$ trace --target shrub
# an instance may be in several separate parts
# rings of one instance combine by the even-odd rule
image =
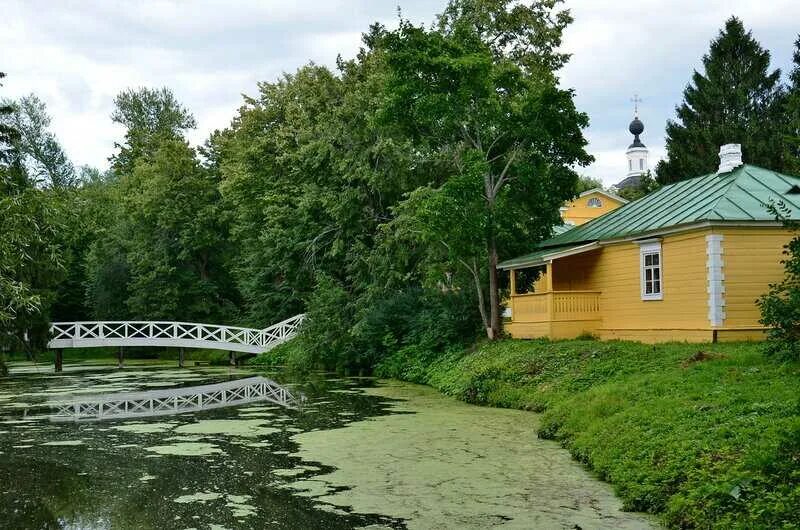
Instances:
[[[784,279],[779,283],[770,285],[768,293],[761,297],[757,302],[761,311],[761,323],[770,328],[768,333],[769,339],[766,344],[767,352],[783,359],[800,360],[800,235],[793,238],[784,248],[784,254],[786,258],[782,261],[785,272]],[[769,207],[780,221],[788,228],[797,232],[800,224],[788,218],[789,210],[782,202]]]
[[[387,377],[396,377],[421,382],[424,370],[450,349],[462,350],[465,345],[474,341],[480,332],[480,319],[472,295],[458,291],[438,291],[413,288],[396,294],[381,301],[356,325],[355,334],[359,348],[367,353],[369,360],[376,368],[376,374]]]

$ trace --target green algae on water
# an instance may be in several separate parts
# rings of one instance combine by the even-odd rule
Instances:
[[[189,456],[204,456],[224,453],[216,444],[197,442],[180,442],[174,444],[145,447],[145,449],[158,455]]]
[[[218,493],[212,492],[200,492],[194,494],[181,496],[175,499],[174,502],[178,503],[205,502],[218,499],[222,497],[222,495]]]
[[[116,430],[130,433],[143,434],[159,433],[171,430],[178,423],[170,422],[153,422],[149,423],[143,422],[137,422],[133,423],[128,423],[112,427]]]
[[[640,514],[623,512],[621,504],[609,486],[592,477],[557,444],[536,438],[539,415],[522,411],[476,407],[443,397],[432,389],[410,385],[396,385],[367,389],[363,393],[402,401],[395,408],[413,413],[388,415],[351,423],[344,428],[298,434],[292,437],[300,446],[296,455],[307,461],[333,466],[336,471],[287,484],[300,496],[311,497],[319,502],[365,514],[378,513],[405,520],[409,528],[484,528],[497,525],[525,528],[549,528],[642,529],[654,527],[649,519]]]
[[[219,420],[201,420],[195,423],[181,425],[174,430],[175,433],[186,434],[221,434],[233,436],[249,437],[265,436],[280,430],[266,426],[266,421],[258,419],[221,419]]]

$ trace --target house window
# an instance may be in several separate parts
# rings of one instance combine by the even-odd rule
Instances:
[[[640,170],[644,170],[644,159],[640,159],[639,162],[639,168]]]
[[[663,280],[662,267],[663,263],[661,246],[661,242],[649,242],[640,244],[640,263],[641,285],[641,300],[659,300],[663,299]]]
[[[603,207],[602,206],[602,201],[598,198],[594,197],[589,199],[588,199],[587,203],[588,207],[597,208]]]
[[[629,159],[629,171],[632,171],[633,167],[632,169],[632,161],[633,160]]]

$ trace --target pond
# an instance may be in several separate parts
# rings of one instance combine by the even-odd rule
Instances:
[[[362,378],[317,377],[289,386],[307,397],[302,410],[289,410],[265,402],[169,416],[110,421],[54,423],[48,419],[53,404],[83,394],[137,391],[209,384],[261,374],[280,381],[281,375],[241,369],[205,367],[179,369],[158,363],[131,365],[122,371],[106,364],[65,365],[65,373],[54,375],[51,367],[15,364],[10,378],[0,379],[0,526],[6,528],[135,529],[345,528],[654,528],[652,521],[641,514],[622,512],[609,486],[593,478],[558,445],[536,438],[538,415],[526,412],[475,407],[451,400],[426,387]]]

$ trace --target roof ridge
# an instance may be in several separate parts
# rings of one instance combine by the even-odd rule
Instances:
[[[625,204],[629,203],[630,201],[620,196],[601,187],[597,187],[584,191],[579,194],[577,198],[581,198],[588,195],[592,193],[599,193],[616,200]]]
[[[778,196],[780,201],[787,203],[795,208],[800,209],[800,205],[796,204],[790,199],[786,197],[786,193],[781,193],[770,185],[768,185],[751,173],[747,172],[751,177],[758,182],[765,188],[769,190]],[[786,185],[796,185],[786,181],[785,177],[789,177],[788,175],[784,175],[778,172],[771,170],[767,170],[764,168],[759,168],[770,172],[774,175]],[[763,201],[754,196],[753,197],[760,203],[766,205]],[[743,189],[746,192],[752,196],[750,193]]]
[[[746,165],[741,166],[736,168],[726,176],[731,177],[735,177],[730,179],[731,182],[722,191],[717,198],[707,210],[702,215],[708,218],[712,213],[722,217],[716,210],[722,200],[727,197],[728,193],[745,172],[749,175],[746,170]],[[715,176],[720,179],[720,173]]]

